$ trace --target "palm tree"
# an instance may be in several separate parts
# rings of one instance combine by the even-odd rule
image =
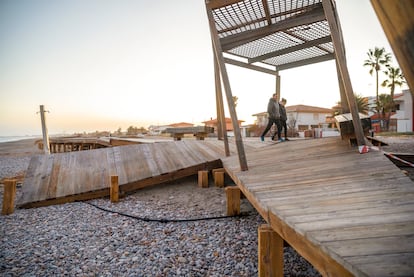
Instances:
[[[358,111],[363,114],[368,114],[369,109],[368,102],[367,98],[362,96],[363,95],[354,95],[356,102]],[[337,115],[338,115],[343,113],[341,104],[340,100],[335,107],[333,107],[334,112],[333,110],[334,116]]]
[[[390,92],[392,104],[392,110],[394,110],[394,96],[395,88],[396,86],[400,86],[400,87],[406,82],[402,72],[398,67],[387,66],[387,70],[383,72],[385,73],[384,74],[388,76],[388,79],[384,80],[382,84],[380,84],[384,87],[386,87],[390,88]]]
[[[378,106],[382,114],[381,119],[384,123],[383,124],[386,130],[388,130],[390,125],[389,123],[393,106],[393,100],[389,94],[381,94],[380,96],[379,94],[379,99]]]
[[[378,87],[379,82],[378,73],[381,69],[381,66],[388,66],[391,61],[391,54],[385,52],[385,48],[381,48],[375,47],[374,51],[371,49],[367,52],[368,58],[369,59],[365,60],[363,65],[366,66],[370,67],[370,69],[369,73],[372,75],[375,70],[376,82],[376,98],[377,112],[379,112],[379,85]]]

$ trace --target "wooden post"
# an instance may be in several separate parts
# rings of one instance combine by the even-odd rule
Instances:
[[[212,170],[212,174],[214,179],[214,182],[215,186],[220,187],[224,187],[224,178],[225,172],[224,168],[217,168]]]
[[[227,157],[230,156],[229,144],[228,141],[227,132],[227,128],[226,130],[227,124],[225,118],[225,114],[223,102],[223,98],[221,86],[221,81],[218,62],[217,61],[216,53],[213,50],[214,54],[214,64],[216,95],[217,116],[218,136],[218,140],[223,139],[225,149],[225,153]],[[213,48],[214,50],[214,46],[213,44]]]
[[[283,277],[284,269],[283,244],[284,245],[283,239],[267,224],[264,224],[259,227],[258,232],[258,277]]]
[[[385,0],[371,0],[372,7],[376,14],[393,51],[403,72],[412,96],[414,97],[414,69],[413,65],[414,61],[414,2],[409,0],[397,0],[393,1]]]
[[[228,187],[224,190],[226,190],[227,202],[227,215],[229,216],[240,215],[240,189],[236,186],[232,186],[234,187]]]
[[[279,74],[279,71],[275,71],[277,72],[276,79],[276,94],[278,95],[278,99],[277,99],[279,102],[281,95],[281,78]]]
[[[345,89],[345,93],[347,98],[351,114],[352,114],[352,120],[355,134],[358,146],[362,146],[366,144],[363,130],[361,122],[359,115],[357,106],[348,70],[346,64],[346,59],[342,36],[342,33],[340,29],[339,20],[334,8],[331,0],[323,0],[322,3],[325,15],[329,25],[337,63],[343,84]]]
[[[4,181],[4,193],[3,198],[2,215],[8,215],[13,213],[14,211],[14,203],[16,192],[16,180],[14,179],[8,179]]]
[[[209,184],[208,186],[208,171],[206,170],[200,170],[202,171],[198,171],[198,183],[199,187],[204,188],[208,188]]]
[[[226,68],[222,50],[214,20],[211,7],[206,0],[206,7],[210,30],[211,37],[213,45],[215,56],[221,75],[221,79],[225,90],[229,112],[232,120],[234,136],[238,153],[240,168],[243,172],[248,170],[247,160],[242,139],[239,123],[234,103],[228,75]],[[224,121],[223,124],[227,124]]]
[[[116,176],[111,176],[111,177],[110,198],[111,202],[113,202],[114,203],[119,201],[119,189],[118,176],[114,175]]]
[[[43,139],[43,145],[44,145],[43,149],[45,154],[50,154],[50,149],[48,132],[47,127],[45,113],[46,112],[44,109],[44,105],[40,105],[40,112],[42,129]]]

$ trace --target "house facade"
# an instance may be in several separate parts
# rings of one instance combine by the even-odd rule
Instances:
[[[304,136],[305,131],[313,130],[317,128],[327,128],[330,122],[329,121],[332,117],[333,110],[325,108],[303,105],[293,105],[291,106],[286,106],[288,133],[288,135],[299,134],[299,136]],[[267,125],[268,119],[268,115],[266,111],[261,113],[251,115],[256,117],[256,123],[260,129],[262,126],[263,128]]]
[[[214,129],[214,133],[217,134],[218,126],[218,121],[217,119],[213,119],[211,118],[210,120],[202,122],[203,123],[204,123],[206,127],[213,127]],[[227,135],[230,136],[234,136],[234,133],[233,126],[231,118],[225,118]],[[241,120],[238,120],[238,124],[240,128],[241,126],[241,124],[245,121]]]
[[[414,132],[414,124],[413,120],[414,114],[414,106],[413,99],[412,95],[408,89],[402,91],[402,94],[394,95],[394,102],[396,106],[396,110],[395,114],[391,116],[391,120],[396,120],[396,132]]]
[[[189,127],[193,127],[194,125],[195,124],[185,122],[181,122],[179,123],[175,123],[167,125],[152,125],[148,127],[149,135],[160,135],[168,128],[176,128]]]

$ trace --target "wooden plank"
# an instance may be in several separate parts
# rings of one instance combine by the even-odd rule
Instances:
[[[385,237],[391,234],[395,236],[400,236],[409,235],[414,233],[414,221],[403,221],[405,222],[400,222],[381,224],[368,224],[356,226],[343,227],[335,229],[330,229],[308,232],[306,235],[321,243],[336,241],[368,238]]]
[[[414,239],[412,239],[412,234],[408,235],[394,236],[390,235],[385,237],[377,238],[366,238],[356,239],[345,241],[336,241],[323,243],[325,248],[335,249],[335,252],[339,255],[343,257],[364,256],[372,256],[384,254],[397,254],[402,252],[409,253],[414,253]]]
[[[347,257],[346,260],[351,264],[355,265],[355,267],[361,268],[365,272],[369,272],[373,276],[412,276],[414,269],[414,253],[400,253],[402,252],[394,254],[383,254],[364,256],[357,256]]]

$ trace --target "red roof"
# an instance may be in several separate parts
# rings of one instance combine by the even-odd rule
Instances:
[[[207,124],[217,124],[217,119],[213,119],[206,121],[202,122],[202,123]],[[231,118],[225,118],[225,122],[228,123],[232,123],[232,122]],[[244,120],[238,120],[239,123],[244,122]]]
[[[299,105],[293,105],[291,106],[286,106],[286,112],[293,112],[312,113],[332,113],[333,111],[332,109],[317,107],[313,106]]]
[[[181,122],[180,123],[176,123],[170,124],[167,126],[176,127],[192,127],[195,125],[191,123]]]

